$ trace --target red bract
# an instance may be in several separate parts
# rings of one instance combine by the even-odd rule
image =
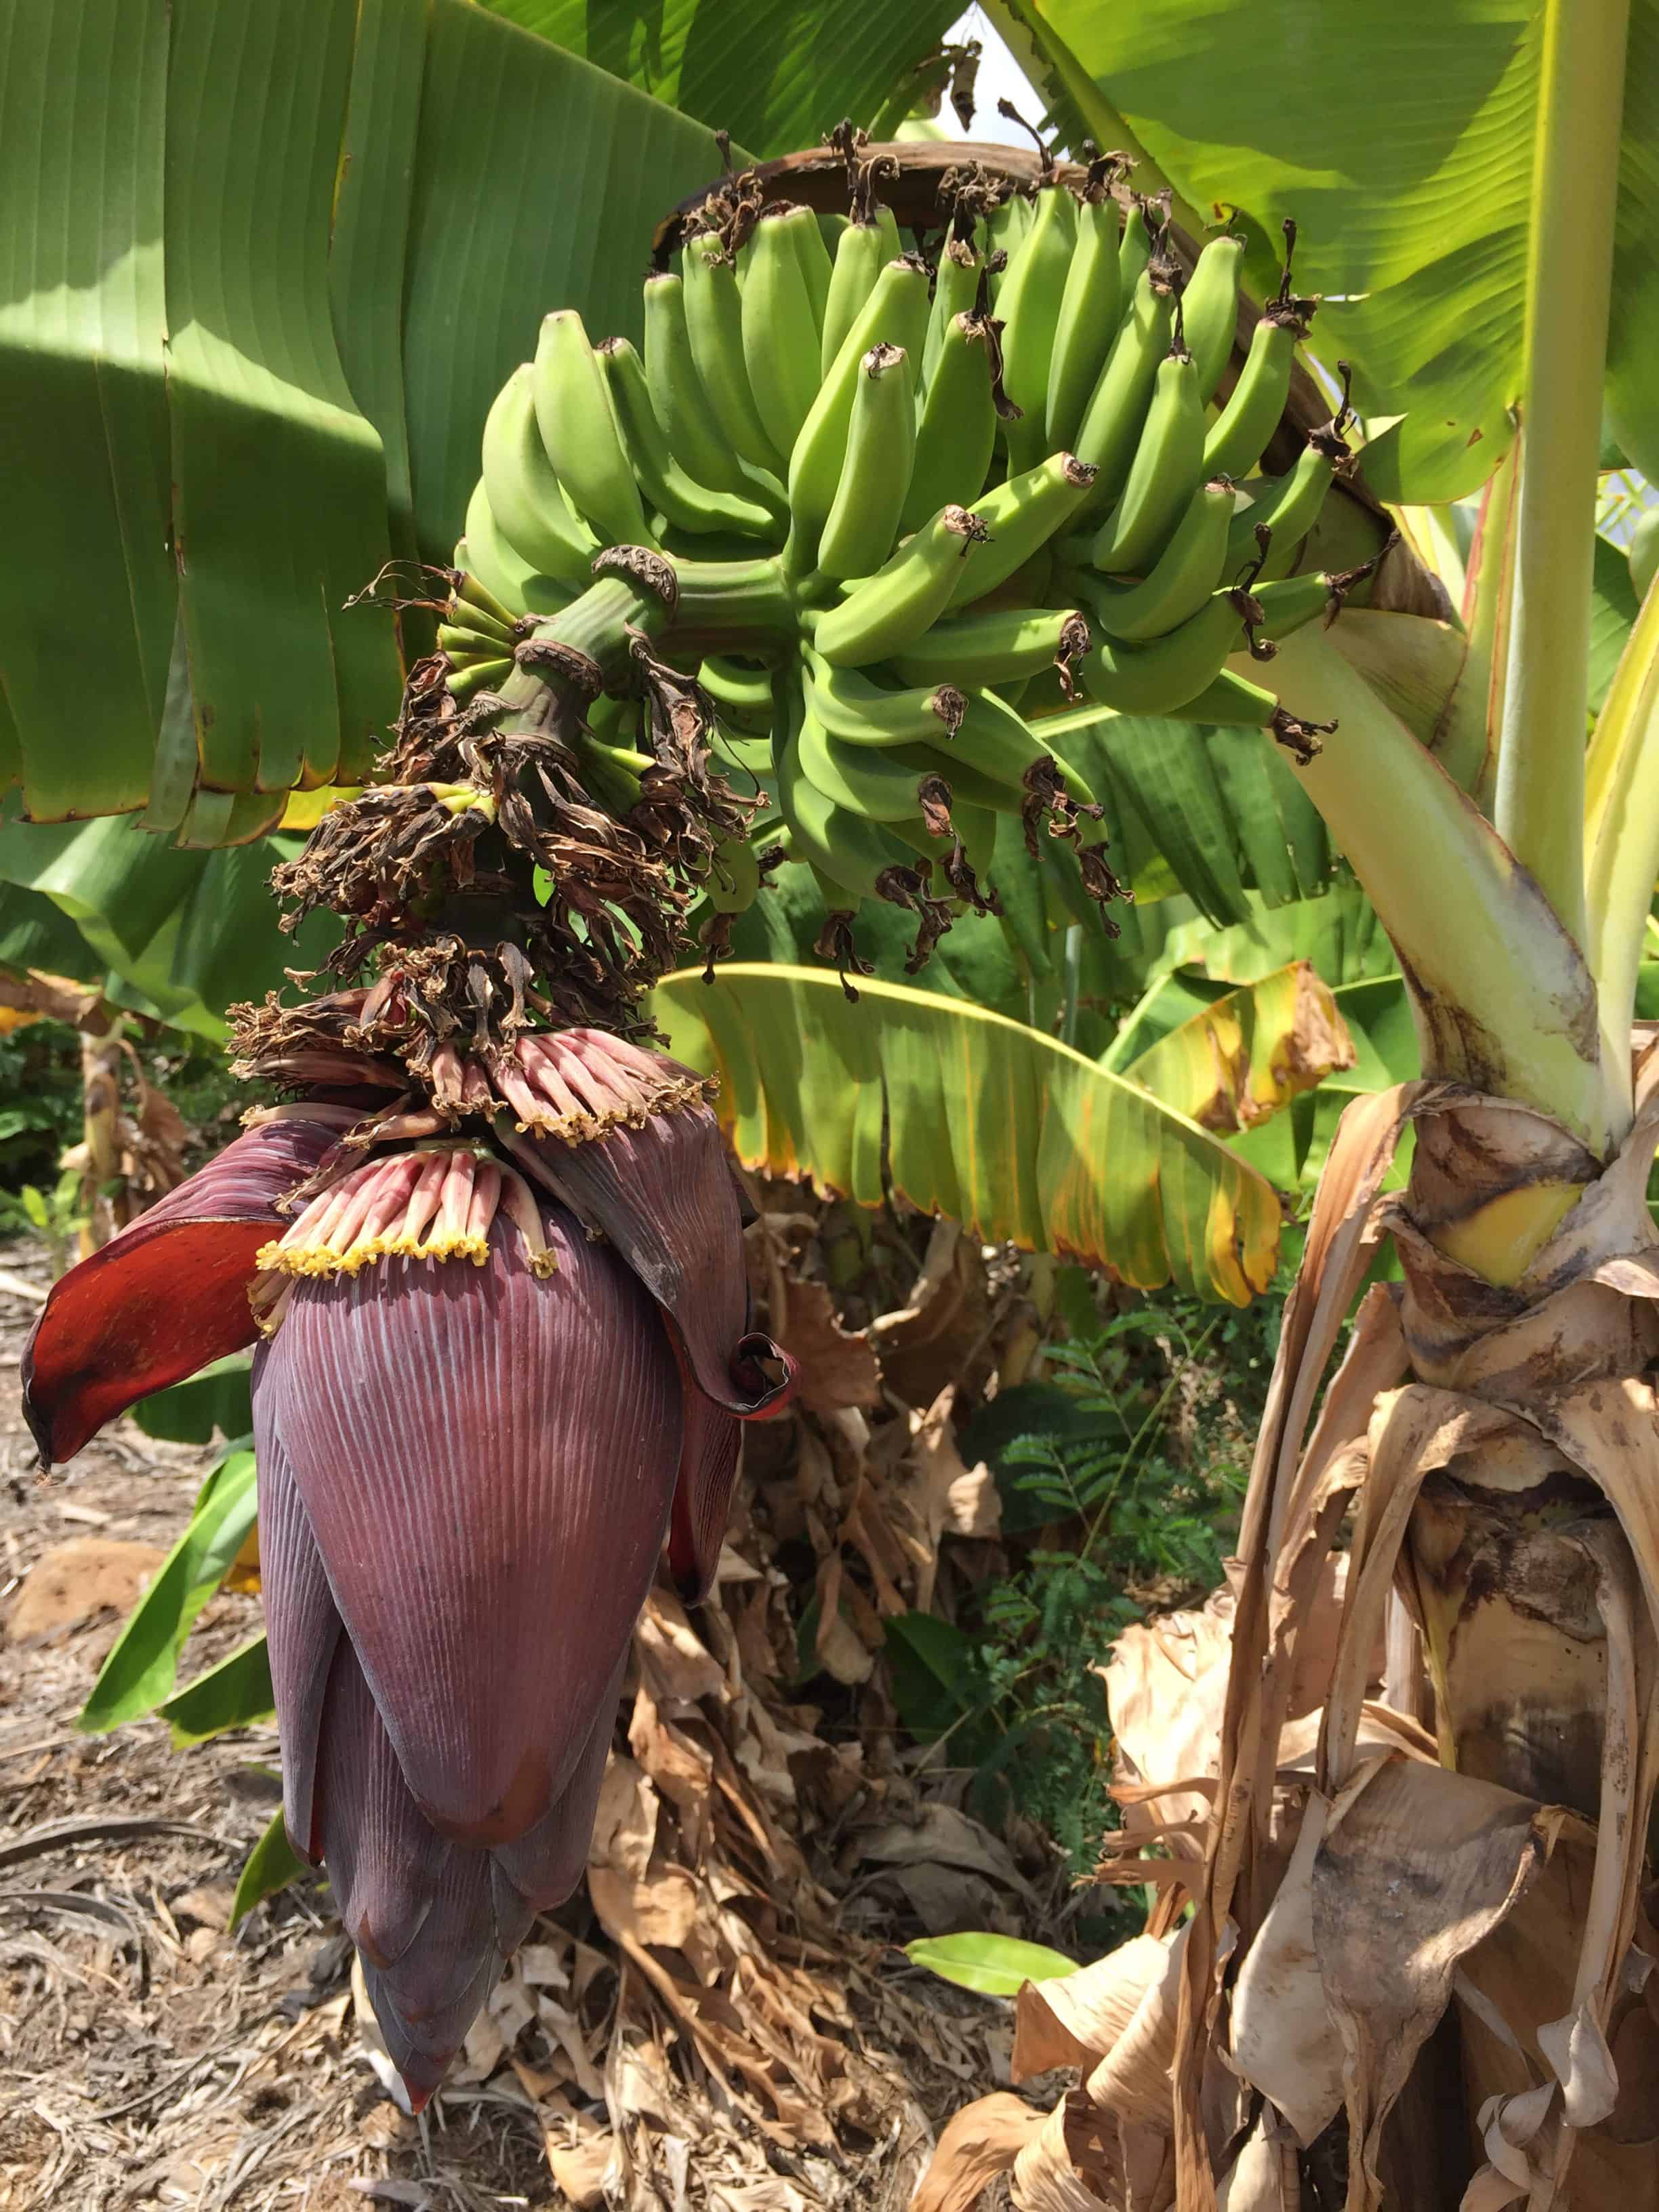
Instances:
[[[289,1832],[297,1850],[325,1864],[392,2054],[416,2102],[428,2095],[534,1913],[566,1898],[581,1875],[633,1625],[668,1533],[675,1577],[693,1595],[712,1583],[738,1455],[738,1421],[770,1407],[787,1387],[787,1364],[769,1339],[749,1334],[739,1207],[712,1114],[686,1070],[589,1031],[521,1042],[495,1128],[514,1165],[488,1143],[454,1138],[367,1158],[340,1141],[349,1113],[265,1122],[53,1290],[24,1360],[26,1397],[44,1455],[61,1456],[134,1399],[265,1328],[253,1376],[262,1569]],[[317,1194],[287,1219],[278,1206],[304,1181]],[[483,1078],[466,1063],[453,1087],[476,1102]]]

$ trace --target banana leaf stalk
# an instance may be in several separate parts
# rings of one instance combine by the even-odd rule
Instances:
[[[744,1421],[771,1410],[791,1387],[791,1364],[769,1338],[749,1333],[740,1203],[702,1079],[658,1054],[590,1029],[522,1034],[493,1066],[444,1047],[433,1058],[434,1109],[423,1115],[364,1112],[405,1079],[393,1062],[313,1048],[308,1100],[267,1112],[211,1163],[53,1288],[22,1363],[27,1409],[44,1462],[65,1459],[136,1399],[257,1340],[252,1388],[263,1574],[289,1837],[304,1857],[325,1865],[388,2044],[416,2109],[426,2101],[535,1913],[562,1901],[581,1876],[633,1625],[662,1552],[689,1601],[712,1586]]]

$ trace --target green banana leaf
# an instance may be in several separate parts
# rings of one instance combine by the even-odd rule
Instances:
[[[1079,1962],[1049,1948],[991,1932],[975,1932],[920,1938],[903,1947],[908,1960],[947,1981],[988,1996],[1013,1998],[1026,1982],[1042,1982],[1076,1973]]]
[[[279,1810],[271,1819],[241,1869],[233,1902],[229,1925],[234,1929],[252,1908],[312,1870],[295,1852],[288,1838],[283,1814]]]
[[[890,1190],[925,1212],[950,1214],[981,1237],[1086,1261],[1140,1288],[1173,1282],[1205,1297],[1241,1304],[1273,1279],[1281,1211],[1267,1182],[1207,1130],[1060,1042],[985,1009],[894,985],[867,981],[850,1005],[833,972],[734,963],[706,985],[699,970],[680,970],[657,987],[651,1006],[676,1057],[720,1078],[719,1109],[740,1161],[769,1172],[805,1175],[820,1187],[872,1206]]]
[[[1234,1149],[1260,1169],[1278,1188],[1310,1198],[1322,1170],[1340,1115],[1355,1098],[1415,1078],[1420,1073],[1419,1047],[1403,979],[1396,972],[1338,986],[1331,995],[1356,1053],[1352,1066],[1334,1070],[1316,1089],[1296,1097],[1288,1113],[1246,1128],[1231,1140]],[[1410,1132],[1384,1182],[1386,1189],[1402,1188],[1410,1165]]]
[[[483,0],[489,9],[566,48],[716,129],[725,129],[748,155],[761,160],[816,144],[844,116],[866,127],[875,124],[897,84],[945,34],[962,11],[953,0],[848,0],[831,9],[817,0],[762,0],[740,7],[727,0],[662,0],[648,9],[592,0]]]
[[[1352,1061],[1355,1054],[1330,989],[1305,962],[1295,962],[1256,981],[1212,995],[1178,974],[1164,979],[1123,1026],[1100,1064],[1134,1082],[1207,1128],[1224,1133],[1255,1127]]]
[[[234,1352],[210,1364],[194,1376],[141,1400],[132,1409],[134,1420],[144,1433],[160,1440],[195,1443],[210,1443],[216,1430],[227,1438],[245,1438],[252,1432],[251,1379],[252,1355]]]
[[[21,778],[29,815],[46,821],[147,809],[149,825],[212,846],[268,830],[290,786],[356,779],[398,703],[401,661],[393,617],[344,605],[392,554],[445,557],[459,532],[487,404],[554,303],[580,307],[594,331],[640,335],[640,277],[659,215],[720,166],[711,132],[579,58],[460,0],[0,0],[0,455],[14,557],[0,605],[0,789]]]
[[[111,1000],[216,1042],[227,1036],[226,1007],[283,987],[285,969],[316,968],[338,939],[338,925],[331,915],[313,915],[293,934],[283,933],[268,880],[273,866],[299,852],[301,839],[282,835],[211,852],[177,850],[131,817],[71,824],[29,824],[15,819],[15,796],[0,803],[0,933],[16,927],[20,951],[2,955],[14,964],[39,965],[103,985]],[[42,911],[47,907],[73,928],[71,936],[50,931]],[[40,957],[27,956],[31,929]]]
[[[991,10],[1031,50],[1066,137],[1120,145],[1125,124],[1200,221],[1237,204],[1250,220],[1252,283],[1265,290],[1283,217],[1298,221],[1297,290],[1326,295],[1312,330],[1311,349],[1330,370],[1340,356],[1354,363],[1356,400],[1368,417],[1405,417],[1367,448],[1366,478],[1382,497],[1413,501],[1453,499],[1478,487],[1510,443],[1523,375],[1524,315],[1544,10],[1534,0],[1359,0],[1323,9],[1224,0],[998,0]],[[1607,385],[1609,421],[1626,454],[1650,478],[1659,478],[1659,239],[1651,219],[1659,185],[1659,0],[1632,0],[1624,102],[1618,243]]]
[[[188,1525],[131,1614],[106,1658],[76,1724],[88,1733],[103,1733],[153,1710],[173,1692],[179,1654],[196,1616],[224,1580],[255,1520],[255,1465],[251,1449],[231,1452],[204,1484]]]
[[[170,1723],[173,1748],[184,1748],[238,1728],[268,1723],[276,1716],[266,1636],[262,1632],[160,1704],[157,1715]]]

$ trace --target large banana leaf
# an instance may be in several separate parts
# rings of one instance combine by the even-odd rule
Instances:
[[[1255,220],[1254,281],[1266,286],[1267,243],[1286,215],[1299,221],[1298,289],[1327,295],[1313,327],[1312,349],[1329,366],[1343,356],[1355,363],[1357,397],[1367,416],[1407,418],[1367,451],[1366,477],[1383,497],[1442,501],[1474,489],[1510,442],[1521,385],[1544,12],[1538,0],[1352,0],[1343,7],[1253,0],[1009,0],[993,8],[1035,40],[1060,117],[1074,138],[1088,130],[1107,144],[1120,118],[1203,219],[1237,203]],[[1632,0],[1624,102],[1618,245],[1607,390],[1612,422],[1631,459],[1650,477],[1659,474],[1659,396],[1651,369],[1659,348],[1659,246],[1651,216],[1659,196],[1659,0]]]
[[[353,780],[396,706],[401,672],[392,617],[343,605],[392,551],[444,556],[459,530],[486,404],[553,303],[580,307],[596,331],[639,332],[639,278],[659,214],[720,166],[711,132],[584,61],[459,0],[0,0],[0,457],[14,555],[0,604],[0,787],[21,777],[30,815],[45,820],[149,808],[150,823],[207,845],[252,836],[275,823],[289,786]]]
[[[1331,992],[1307,962],[1294,962],[1252,983],[1213,995],[1177,974],[1161,980],[1123,1027],[1100,1064],[1122,1074],[1207,1128],[1226,1133],[1257,1125],[1355,1059]]]
[[[962,11],[955,0],[844,0],[832,8],[817,0],[756,0],[745,6],[731,0],[662,0],[649,9],[618,4],[618,0],[484,0],[490,9],[567,48],[714,128],[727,130],[737,145],[758,160],[814,145],[845,116],[868,127],[919,59],[939,41]]]
[[[1146,1091],[1047,1036],[981,1008],[894,985],[866,981],[851,1005],[833,973],[743,963],[724,968],[711,986],[696,969],[678,972],[657,987],[653,1012],[677,1057],[720,1078],[719,1108],[740,1161],[770,1172],[805,1175],[820,1187],[873,1206],[890,1190],[924,1211],[951,1215],[981,1237],[1079,1258],[1143,1289],[1172,1281],[1206,1297],[1241,1304],[1273,1279],[1281,1210],[1267,1182],[1215,1136]]]
[[[270,836],[244,846],[209,852],[175,850],[128,817],[58,826],[16,822],[14,800],[0,811],[0,957],[15,965],[42,965],[103,986],[112,1000],[164,1018],[173,1025],[217,1041],[226,1036],[225,1008],[283,987],[285,969],[316,967],[338,936],[333,917],[318,914],[292,935],[282,933],[268,878],[273,865],[300,849],[297,837]]]

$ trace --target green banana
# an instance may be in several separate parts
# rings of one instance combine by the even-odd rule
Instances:
[[[817,619],[813,641],[824,659],[843,666],[860,666],[890,657],[928,628],[950,603],[960,580],[988,551],[986,527],[969,510],[953,505],[944,509],[904,544],[875,574],[859,581],[840,604],[825,611]]]
[[[629,340],[613,337],[602,342],[598,350],[624,444],[643,494],[672,527],[698,534],[732,532],[770,538],[779,534],[774,515],[766,508],[738,496],[707,489],[678,465],[653,405],[643,364]]]
[[[972,687],[1006,684],[1033,676],[1063,661],[1069,665],[1089,648],[1089,625],[1078,611],[1017,608],[948,617],[893,656],[894,672],[909,685],[946,682]]]
[[[854,391],[845,457],[837,490],[820,540],[816,565],[821,574],[839,579],[871,574],[890,551],[908,488],[916,433],[908,357],[902,347],[878,343],[864,355]]]
[[[915,366],[925,334],[928,307],[927,265],[914,256],[887,264],[865,301],[823,380],[789,458],[788,484],[791,529],[784,561],[798,574],[815,565],[819,538],[835,500],[845,458],[853,405],[864,356],[877,344],[893,344],[905,352],[907,380],[914,392]]]
[[[888,895],[886,879],[892,868],[908,868],[909,853],[883,828],[855,809],[828,799],[807,777],[801,758],[801,742],[808,716],[802,718],[801,726],[787,732],[779,750],[776,775],[778,807],[791,834],[795,857],[807,860],[856,897],[880,898]]]
[[[482,477],[469,501],[463,538],[455,549],[455,566],[470,572],[502,606],[538,615],[558,612],[575,594],[576,588],[544,574],[520,556],[507,541],[495,516]]]
[[[514,664],[509,657],[474,661],[465,667],[453,670],[445,679],[446,689],[457,701],[466,701],[483,690],[502,682],[513,672]]]
[[[775,477],[747,466],[720,434],[693,357],[685,312],[684,285],[679,276],[663,270],[648,276],[644,288],[646,379],[655,413],[666,434],[673,459],[695,481],[769,507],[777,520],[787,518],[787,506]]]
[[[1337,722],[1315,723],[1288,714],[1273,692],[1224,668],[1204,690],[1178,709],[1170,710],[1167,718],[1224,727],[1267,729],[1299,764],[1304,766],[1322,750],[1321,739],[1336,730]]]
[[[807,703],[828,732],[845,743],[868,747],[902,745],[923,741],[958,724],[967,705],[962,692],[948,682],[900,690],[888,690],[855,671],[835,666],[808,646],[805,654]]]
[[[722,434],[742,459],[769,471],[781,471],[785,458],[769,437],[756,406],[744,352],[742,306],[732,262],[718,237],[705,233],[685,240],[683,258],[684,300],[691,352],[707,399]]]
[[[1240,377],[1223,411],[1210,428],[1205,443],[1204,465],[1208,473],[1241,477],[1255,465],[1279,422],[1287,399],[1297,332],[1295,325],[1276,319],[1270,307],[1257,322]]]
[[[653,544],[633,471],[616,419],[604,373],[576,311],[562,309],[544,318],[536,355],[533,381],[536,416],[548,458],[574,507],[607,544]]]
[[[795,246],[820,343],[833,265],[817,216],[810,207],[793,204],[779,218]]]
[[[469,550],[464,538],[459,542],[450,571],[452,591],[447,611],[448,619],[507,640],[513,639],[520,617],[495,596],[465,557]]]
[[[1392,535],[1382,549],[1368,562],[1340,573],[1314,572],[1252,583],[1249,589],[1260,610],[1260,617],[1251,624],[1254,633],[1277,642],[1322,615],[1328,626],[1336,620],[1353,588],[1373,574],[1396,541]]]
[[[543,444],[534,402],[534,368],[526,362],[513,373],[492,404],[485,422],[482,445],[482,484],[489,513],[505,544],[521,561],[574,590],[585,589],[591,581],[591,564],[602,543],[574,512]]]
[[[1350,451],[1339,434],[1325,430],[1312,432],[1294,468],[1282,477],[1262,483],[1251,506],[1237,513],[1229,532],[1228,562],[1231,568],[1258,560],[1257,575],[1268,581],[1291,572],[1302,542],[1319,516],[1325,495]],[[1257,532],[1264,527],[1272,534],[1264,556]]]
[[[741,322],[744,356],[754,404],[770,442],[781,455],[787,455],[815,398],[820,380],[818,323],[794,234],[785,227],[788,214],[810,212],[788,209],[779,214],[768,208],[757,224],[747,247]]]
[[[1118,216],[1115,203],[1109,197],[1081,203],[1077,214],[1077,241],[1072,253],[1054,338],[1044,410],[1048,451],[1072,449],[1118,326],[1121,310]]]
[[[1142,582],[1125,585],[1085,574],[1078,585],[1108,635],[1116,639],[1137,642],[1163,635],[1196,612],[1224,580],[1234,504],[1233,487],[1225,480],[1210,480],[1200,485],[1164,549]]]
[[[1203,474],[1204,409],[1193,356],[1179,346],[1158,366],[1151,404],[1122,495],[1095,539],[1091,553],[1094,566],[1105,574],[1145,574],[1158,558],[1190,499],[1193,488]]]
[[[848,221],[837,239],[821,326],[819,363],[821,379],[827,377],[886,263],[892,258],[880,227],[873,221]]]
[[[747,666],[722,656],[707,655],[699,667],[697,680],[714,702],[723,718],[731,720],[737,727],[763,733],[770,730],[774,712],[773,682],[771,671]]]
[[[1134,194],[1124,219],[1119,250],[1120,287],[1122,296],[1129,297],[1147,269],[1161,225],[1157,204]]]
[[[487,630],[453,623],[439,623],[435,635],[439,650],[458,665],[480,659],[497,659],[505,653],[510,657],[514,641],[510,635],[495,627]]]
[[[927,741],[941,757],[976,773],[1006,794],[1022,792],[1025,775],[1033,765],[1051,757],[1049,748],[1013,708],[990,690],[969,692],[966,711],[957,730]]]
[[[1097,702],[1127,714],[1158,714],[1172,711],[1199,694],[1220,673],[1229,653],[1243,648],[1249,602],[1243,594],[1224,589],[1213,593],[1200,610],[1167,635],[1142,644],[1120,644],[1105,638],[1085,658],[1081,670],[1084,688]]]
[[[1305,336],[1316,302],[1291,296],[1290,284],[1296,235],[1295,222],[1285,221],[1286,252],[1278,295],[1267,303],[1253,332],[1246,360],[1230,398],[1206,437],[1205,464],[1207,473],[1240,477],[1257,465],[1281,417],[1288,396],[1296,346]]]
[[[914,531],[946,503],[973,499],[984,483],[992,457],[997,419],[993,385],[993,334],[988,318],[967,312],[953,318],[926,387],[917,425],[909,485],[898,524],[902,532]]]
[[[732,838],[717,846],[712,854],[706,888],[714,912],[736,915],[747,910],[757,896],[762,881],[757,853],[746,838]]]
[[[1018,190],[1011,190],[1009,196],[990,212],[986,222],[988,260],[1000,251],[1005,257],[1004,268],[989,272],[988,296],[994,305],[998,302],[1002,287],[1030,229],[1035,213],[1029,200]]]
[[[1005,480],[975,501],[969,512],[988,535],[989,542],[958,574],[951,605],[965,606],[994,588],[1034,556],[1080,507],[1095,480],[1093,469],[1070,453],[1050,456],[1036,466]]]
[[[1039,190],[1036,211],[1028,234],[1010,262],[998,296],[997,316],[1007,325],[1003,337],[1003,386],[1007,399],[1021,410],[1019,416],[1005,418],[1005,434],[1011,471],[1033,465],[1051,450],[1047,441],[1046,405],[1053,347],[1073,252],[1075,203],[1066,187],[1052,184]]]
[[[924,803],[917,787],[925,778],[940,779],[939,761],[925,749],[862,747],[837,738],[824,727],[810,705],[798,733],[800,770],[823,797],[876,823],[907,821],[924,813]]]
[[[924,391],[931,386],[950,328],[957,316],[975,311],[983,261],[970,240],[949,236],[939,257],[928,325],[922,352],[921,380]]]
[[[1194,358],[1200,398],[1206,405],[1212,399],[1231,356],[1237,325],[1239,282],[1246,241],[1242,237],[1225,235],[1210,240],[1200,253],[1181,299],[1185,342]]]
[[[1168,354],[1173,329],[1174,303],[1166,285],[1150,272],[1141,276],[1085,412],[1074,449],[1079,459],[1093,465],[1097,472],[1084,512],[1100,512],[1120,495],[1130,471],[1161,362]]]

